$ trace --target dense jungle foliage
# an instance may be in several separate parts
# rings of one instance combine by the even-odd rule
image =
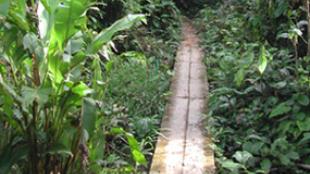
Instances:
[[[207,127],[213,138],[217,161],[218,173],[228,174],[255,173],[290,174],[303,174],[310,173],[310,58],[308,46],[310,36],[308,28],[309,14],[309,2],[298,0],[285,1],[279,0],[229,0],[206,5],[204,9],[200,11],[196,22],[203,40],[202,44],[206,51],[205,62],[208,68],[208,75],[210,88],[209,106]]]
[[[0,161],[0,174],[16,173],[34,174],[67,173],[141,173],[147,170],[153,149],[161,117],[164,109],[175,51],[178,43],[180,18],[179,11],[173,2],[168,0],[0,0]]]
[[[210,88],[208,112],[206,114],[206,132],[212,135],[214,152],[216,156],[217,172],[221,174],[305,174],[310,173],[310,50],[309,0],[191,0],[0,0],[0,174],[67,174],[78,174],[147,173],[150,164],[161,119],[169,92],[170,77],[173,73],[174,59],[180,38],[181,14],[195,19],[195,24],[201,37],[201,44],[205,51],[205,60]]]

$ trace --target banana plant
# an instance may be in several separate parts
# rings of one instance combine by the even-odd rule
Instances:
[[[91,140],[95,131],[97,118],[103,115],[98,108],[98,104],[103,96],[104,86],[100,86],[104,71],[102,67],[103,63],[97,54],[107,43],[111,41],[118,32],[129,29],[137,24],[145,21],[145,16],[141,14],[129,15],[117,21],[111,26],[98,33],[94,32],[87,25],[87,11],[94,3],[90,0],[40,0],[29,4],[24,0],[13,1],[7,0],[0,0],[0,35],[1,39],[0,44],[0,163],[0,173],[18,172],[35,174],[42,173],[85,173],[88,162],[88,146],[92,145]]]

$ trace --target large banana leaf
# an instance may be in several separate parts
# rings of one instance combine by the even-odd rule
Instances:
[[[86,25],[86,19],[85,12],[89,4],[88,0],[66,0],[59,2],[55,10],[50,12],[53,17],[53,21],[50,39],[50,45],[48,53],[48,67],[50,74],[51,78],[55,84],[59,84],[63,79],[61,70],[63,63],[62,58],[59,53],[62,53],[67,42],[82,26]]]
[[[85,26],[86,23],[85,12],[89,4],[88,0],[64,0],[59,3],[56,10],[55,11],[55,15],[53,28],[52,33],[52,39],[56,39],[54,40],[57,41],[59,47],[60,45],[62,49],[63,49],[67,40],[71,37],[78,31],[81,26]]]
[[[90,138],[91,137],[92,137],[94,133],[96,121],[96,106],[95,101],[89,98],[85,98],[83,102],[82,109],[82,126],[87,132]]]
[[[49,39],[51,30],[53,25],[55,11],[59,2],[57,1],[59,0],[41,0],[38,5],[37,13],[39,21],[38,25],[40,37],[45,41],[46,41]]]
[[[125,17],[117,21],[112,25],[108,28],[99,33],[95,38],[88,48],[88,53],[90,54],[94,54],[98,52],[102,47],[103,45],[112,40],[112,38],[117,32],[129,29],[130,28],[135,24],[138,22],[146,22],[146,20],[145,15],[140,14],[136,14],[134,15],[130,14]]]

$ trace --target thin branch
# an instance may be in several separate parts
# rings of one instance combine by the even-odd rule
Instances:
[[[296,165],[302,168],[310,171],[310,165],[309,164],[305,164],[299,163]]]

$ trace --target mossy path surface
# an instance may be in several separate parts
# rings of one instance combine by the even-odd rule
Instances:
[[[207,103],[208,86],[206,74],[206,69],[203,63],[203,52],[199,45],[199,39],[193,26],[188,22],[184,21],[182,32],[183,34],[183,40],[177,53],[175,68],[175,75],[174,75],[171,88],[172,94],[166,109],[166,113],[162,121],[161,129],[161,133],[158,140],[150,172],[152,174],[164,173],[169,174],[195,174],[214,173],[215,168],[214,161],[213,152],[209,146],[210,140],[207,135],[205,135],[202,128],[203,124],[203,115],[205,111]]]

